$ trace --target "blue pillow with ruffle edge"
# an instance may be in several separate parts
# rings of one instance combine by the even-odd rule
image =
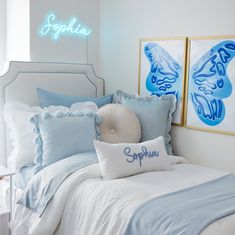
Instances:
[[[126,93],[120,90],[115,93],[116,102],[121,104],[134,111],[139,119],[141,126],[141,142],[153,139],[162,135],[164,138],[166,150],[168,154],[172,155],[172,148],[170,144],[171,137],[169,133],[171,128],[172,116],[173,112],[175,111],[176,99],[174,95],[164,95],[160,97],[155,96],[149,97],[144,97],[132,95]]]
[[[98,126],[101,122],[101,117],[94,113],[83,113],[79,111],[74,112],[46,112],[39,114],[34,115],[30,120],[34,126],[35,138],[34,140],[36,144],[35,154],[34,164],[35,162],[34,172],[36,173],[45,167],[53,163],[78,153],[94,151],[94,147],[93,142],[94,139],[100,139],[100,131]]]
[[[56,93],[52,92],[39,88],[37,88],[37,94],[39,101],[40,105],[42,108],[50,106],[62,106],[71,107],[72,104],[79,102],[83,102],[90,101],[96,103],[98,107],[101,107],[107,104],[112,103],[113,97],[113,95],[111,94],[106,96],[100,97],[95,97],[75,96],[69,96]]]

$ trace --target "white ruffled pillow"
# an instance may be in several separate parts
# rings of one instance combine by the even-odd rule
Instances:
[[[9,132],[8,136],[10,137],[11,141],[12,148],[7,160],[8,160],[8,167],[12,169],[20,169],[25,166],[33,165],[34,163],[35,152],[34,133],[33,125],[30,123],[29,119],[36,114],[39,114],[45,111],[53,112],[54,111],[72,111],[81,110],[84,112],[89,112],[93,111],[94,112],[98,111],[98,108],[96,104],[92,102],[82,102],[74,104],[69,108],[62,106],[51,106],[47,108],[43,109],[37,106],[31,107],[25,104],[15,101],[17,102],[9,102],[5,104],[4,109],[4,116],[7,127]]]
[[[169,158],[165,149],[164,140],[162,136],[151,140],[136,144],[132,143],[114,144],[107,143],[96,140],[94,142],[95,147],[98,158],[102,176],[106,179],[111,179],[120,178],[146,172],[152,171],[171,170],[172,168]]]

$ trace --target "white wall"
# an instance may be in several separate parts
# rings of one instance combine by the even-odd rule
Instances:
[[[82,63],[88,63],[93,64],[96,72],[98,72],[99,64],[98,60],[99,46],[99,0],[49,0],[51,1],[43,0],[38,1],[26,0],[7,0],[7,29],[5,34],[7,35],[7,60],[32,61],[61,62]],[[57,14],[58,20],[65,21],[72,16],[76,16],[83,23],[92,29],[91,35],[89,35],[87,40],[75,37],[66,37],[62,38],[56,42],[51,41],[50,38],[46,38],[42,39],[38,34],[38,30],[40,27],[49,11],[53,11]],[[0,14],[0,25],[1,23],[1,16]]]
[[[221,35],[230,35],[235,34],[235,26],[234,28],[235,16],[234,12],[235,6],[235,0],[199,0],[195,1],[181,0],[166,0],[162,1],[158,0],[144,0],[146,1],[124,0],[113,1],[107,0],[100,0],[100,68],[101,76],[106,80],[106,93],[112,92],[119,88],[131,93],[137,93],[139,46],[139,38],[167,37],[186,36]],[[172,142],[175,153],[186,157],[192,162],[206,165],[224,170],[235,171],[235,137],[191,130],[180,127],[173,127],[172,134]]]
[[[14,60],[29,61],[30,59],[30,42],[29,29],[30,19],[29,15],[30,9],[30,0],[7,0],[6,3],[7,1],[6,9],[7,7],[6,16],[6,27],[7,49],[7,61]]]
[[[95,70],[98,71],[98,64],[99,26],[99,0],[59,0],[41,0],[39,1],[31,1],[30,14],[30,56],[32,61],[45,61],[62,62],[89,63],[94,64]],[[85,25],[92,29],[92,31],[87,40],[83,38],[73,37],[63,37],[57,41],[52,41],[49,37],[45,38],[41,38],[38,34],[38,30],[44,21],[46,15],[52,11],[55,13],[59,21],[67,21],[71,16],[75,16]]]
[[[6,57],[6,32],[5,34],[6,27],[6,23],[5,19],[6,15],[6,4],[5,0],[1,0],[0,3],[0,74],[3,73]]]

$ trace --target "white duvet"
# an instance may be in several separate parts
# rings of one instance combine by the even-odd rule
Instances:
[[[122,235],[129,220],[137,207],[151,198],[196,185],[216,178],[225,175],[225,173],[200,166],[188,164],[179,164],[174,166],[172,171],[167,171],[151,172],[121,179],[105,181],[101,177],[98,164],[94,164],[79,170],[71,175],[65,180],[49,203],[45,211],[41,217],[24,207],[17,205],[14,217],[11,223],[12,233],[16,235],[25,235],[29,234],[42,235]],[[235,214],[219,220],[206,228],[201,235],[235,235]]]

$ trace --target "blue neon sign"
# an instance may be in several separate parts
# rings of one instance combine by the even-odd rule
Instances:
[[[66,21],[58,21],[56,16],[55,13],[49,13],[45,18],[44,22],[41,26],[39,30],[39,35],[42,37],[50,36],[52,40],[58,40],[63,36],[72,36],[86,38],[87,36],[91,34],[91,30],[80,22],[77,17],[71,17]]]

